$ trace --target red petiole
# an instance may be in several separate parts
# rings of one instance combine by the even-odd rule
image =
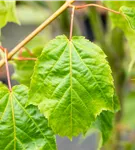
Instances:
[[[10,78],[10,76],[8,64],[8,59],[7,55],[8,57],[8,52],[6,48],[3,48],[1,45],[0,48],[4,53],[5,55],[4,59],[5,57],[5,64],[7,77],[9,90],[12,91],[11,83]]]

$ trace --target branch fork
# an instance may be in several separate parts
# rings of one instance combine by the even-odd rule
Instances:
[[[69,7],[73,8],[72,9],[71,23],[70,26],[70,34],[69,38],[71,41],[73,29],[73,25],[74,11],[78,9],[82,9],[88,7],[92,7],[90,6],[101,8],[108,11],[112,12],[116,14],[120,14],[123,15],[120,12],[116,11],[100,5],[96,4],[88,4],[80,6],[79,5],[77,6],[71,4],[76,0],[69,0],[67,1],[53,14],[45,21],[37,28],[30,34],[21,42],[13,49],[9,53],[7,56],[7,60],[13,59],[12,58],[24,45],[25,45],[32,39],[47,26],[55,19],[65,10]],[[0,67],[1,67],[6,63],[3,59],[1,62],[0,60]],[[27,58],[27,60],[37,60],[34,58]],[[25,58],[20,58],[17,60],[26,60],[26,58],[24,59]],[[15,58],[14,59],[18,59],[16,58]]]
[[[32,60],[36,61],[38,59],[36,58],[32,58],[33,55],[34,57],[34,54],[27,48],[21,48],[20,50],[17,58],[12,58],[12,60],[18,60],[23,61],[28,60]],[[24,57],[22,55],[23,50],[26,50],[31,57]]]

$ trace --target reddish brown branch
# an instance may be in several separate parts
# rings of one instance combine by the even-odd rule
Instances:
[[[19,57],[23,57],[22,54],[23,51],[26,50],[30,56],[34,56],[34,55],[28,48],[24,47],[22,48],[21,48],[18,55]]]
[[[68,6],[73,8],[74,6],[75,8],[76,9],[82,9],[88,7],[97,7],[108,11],[112,12],[116,14],[122,14],[118,11],[116,11],[109,8],[105,7],[101,5],[95,4],[88,4],[84,5],[81,6],[79,4],[78,6],[72,5]]]

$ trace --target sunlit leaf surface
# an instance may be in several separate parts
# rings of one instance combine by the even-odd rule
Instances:
[[[38,149],[46,150],[56,150],[55,138],[52,131],[51,130],[48,126],[48,123],[44,116],[40,114],[39,110],[36,107],[31,105],[26,108],[25,109],[25,104],[28,98],[28,91],[27,87],[23,86],[24,85],[14,86],[11,93],[4,85],[0,84],[0,150],[40,150]]]
[[[73,136],[77,136],[81,133],[86,133],[89,128],[91,124],[96,118],[103,110],[108,110],[113,111],[113,97],[114,93],[113,80],[111,75],[111,71],[107,61],[104,53],[99,47],[87,40],[83,37],[73,37],[70,42],[65,36],[59,36],[50,42],[44,49],[41,55],[37,60],[30,88],[29,100],[29,104],[33,104],[38,106],[40,110],[48,119],[50,125],[54,132],[62,136],[67,136],[71,139]]]

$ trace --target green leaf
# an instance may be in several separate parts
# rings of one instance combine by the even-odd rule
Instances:
[[[0,149],[3,150],[35,150],[39,149],[46,150],[56,150],[55,138],[50,128],[48,127],[48,123],[44,116],[40,114],[39,110],[34,106],[31,105],[26,108],[25,107],[25,103],[27,102],[28,98],[28,88],[22,85],[16,86],[13,87],[12,92],[9,91],[8,88],[1,84],[0,85]]]
[[[113,97],[114,103],[114,113],[109,111],[102,111],[100,115],[96,118],[96,121],[92,124],[92,128],[93,128],[97,129],[100,133],[101,134],[100,139],[100,140],[99,144],[98,149],[100,149],[102,145],[103,145],[108,141],[111,136],[112,131],[113,129],[115,114],[117,112],[120,110],[120,104],[118,98],[116,94],[116,92],[115,92]]]
[[[19,24],[19,22],[16,15],[16,1],[15,0],[11,1],[3,0],[1,1],[0,2],[0,28],[4,27],[7,23],[8,22],[14,22]]]
[[[134,29],[135,31],[135,8],[125,7],[127,6],[122,6],[120,9],[120,10],[127,20],[132,29]]]
[[[96,120],[92,125],[86,135],[85,137],[85,139],[82,135],[80,141],[81,143],[87,141],[88,141],[89,137],[96,133],[98,141],[98,143],[96,147],[97,149],[95,150],[100,150],[102,146],[106,143],[111,136],[112,131],[114,122],[114,113],[113,113],[109,111],[102,111],[100,115],[98,116],[97,116]]]
[[[12,62],[14,66],[14,74],[12,75],[12,79],[13,79],[24,85],[29,86],[30,82],[30,79],[32,75],[35,63],[36,62],[32,60],[18,61],[20,60],[16,60],[12,61]],[[42,36],[38,36],[36,37],[32,40],[25,46],[33,55],[34,56],[30,56],[30,55],[27,51],[23,51],[22,56],[25,57],[29,57],[29,58],[33,57],[38,58],[36,57],[40,55],[42,50],[43,50],[45,43],[45,38]]]
[[[99,148],[103,145],[104,145],[107,140],[109,139],[113,128],[114,118],[114,113],[107,111],[103,111],[97,118],[95,122],[93,124],[93,128],[99,129],[97,130],[100,131],[101,135],[100,143]]]
[[[103,110],[108,110],[113,111],[113,97],[114,93],[113,80],[111,75],[111,71],[107,61],[104,53],[99,47],[87,40],[83,37],[73,37],[70,42],[65,36],[59,36],[53,40],[46,46],[41,55],[36,63],[34,73],[32,77],[31,86],[30,85],[29,104],[39,105],[38,106],[40,110],[49,120],[49,124],[53,130],[53,131],[61,136],[67,136],[71,139],[73,136],[77,136],[81,133],[86,133],[89,128],[91,124],[96,118]]]
[[[99,114],[101,115],[98,115],[95,121],[95,123],[94,121],[89,131],[86,136],[88,137],[91,136],[93,129],[99,132],[100,134],[99,142],[98,147],[99,150],[100,150],[100,149],[102,146],[103,145],[108,141],[111,136],[112,131],[113,129],[114,121],[115,113],[119,111],[120,109],[120,105],[118,99],[116,95],[116,93],[115,91],[114,98],[114,113],[109,111],[103,111]]]
[[[110,13],[110,18],[112,22],[113,28],[115,27],[119,27],[124,33],[128,42],[130,50],[131,64],[129,65],[130,69],[129,69],[130,71],[135,61],[135,57],[134,59],[135,53],[135,30],[133,30],[134,23],[134,19],[133,15],[134,15],[135,2],[133,1],[104,1],[104,2],[107,7],[117,11],[121,10],[123,14],[124,13],[125,13],[124,16],[126,17],[124,17],[121,15],[116,14],[112,13]],[[126,6],[126,10],[125,8],[124,10],[125,7],[122,6]],[[130,27],[131,25],[133,28]],[[129,12],[127,11],[128,9],[129,11]],[[128,17],[128,22],[127,20]],[[130,22],[130,26],[129,25]]]

